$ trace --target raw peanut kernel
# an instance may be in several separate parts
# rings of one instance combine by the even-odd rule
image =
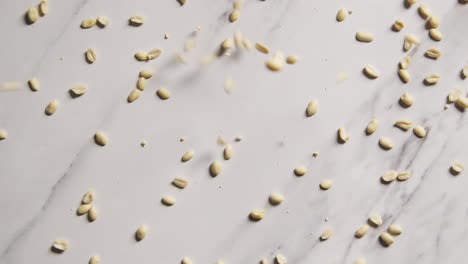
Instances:
[[[265,64],[268,69],[272,71],[280,71],[282,68],[284,64],[283,61],[283,56],[282,52],[278,51],[277,51],[274,56],[275,57],[266,60]]]
[[[160,99],[165,100],[169,99],[171,96],[171,94],[168,89],[164,88],[159,88],[156,92],[156,93]]]
[[[441,51],[436,48],[431,48],[427,50],[425,54],[426,56],[427,57],[433,59],[438,59],[441,55]]]
[[[399,63],[400,70],[401,69],[407,69],[409,66],[411,62],[411,57],[409,56],[405,56]]]
[[[395,126],[405,131],[406,131],[412,127],[413,123],[411,121],[405,120],[399,120],[393,125]]]
[[[8,136],[8,132],[6,130],[2,129],[0,129],[0,140],[3,140],[7,138]]]
[[[288,56],[286,58],[286,63],[289,64],[293,64],[297,63],[298,59],[299,60],[298,56],[292,55]]]
[[[418,7],[418,12],[423,19],[427,19],[427,18],[431,17],[432,12],[431,11],[427,5],[425,4],[421,4],[419,8]]]
[[[399,172],[397,176],[397,180],[401,181],[405,181],[409,179],[411,175],[409,171],[402,171],[404,172]]]
[[[154,72],[153,71],[148,69],[143,69],[145,70],[140,71],[139,76],[140,77],[147,79],[151,78],[154,74]]]
[[[342,144],[346,143],[350,138],[347,133],[346,129],[342,127],[343,128],[339,128],[338,131],[337,135],[338,137],[338,142]]]
[[[333,185],[333,181],[331,180],[323,180],[319,183],[321,184],[319,185],[322,190],[326,190],[330,189]]]
[[[306,111],[306,116],[308,117],[312,116],[316,114],[318,110],[318,100],[314,99],[315,100],[310,101],[307,106]]]
[[[400,98],[400,103],[405,107],[409,107],[413,105],[414,101],[413,97],[408,93],[404,93]]]
[[[389,233],[385,232],[380,235],[380,239],[384,244],[384,245],[388,247],[389,246],[394,243],[394,239],[393,238]]]
[[[95,143],[101,146],[105,146],[108,142],[108,139],[106,135],[101,131],[97,131],[94,136]]]
[[[320,237],[320,240],[323,241],[327,240],[331,237],[333,233],[333,229],[331,228],[329,228],[325,230]]]
[[[181,158],[182,163],[183,162],[186,162],[192,159],[194,155],[194,151],[190,150],[192,151],[188,151],[185,153],[184,154]]]
[[[367,264],[367,262],[364,258],[360,258],[358,259],[353,263],[356,264]]]
[[[82,95],[86,93],[87,89],[87,87],[85,85],[79,84],[77,85],[76,85],[69,90],[69,94],[70,93],[72,97],[77,97]]]
[[[140,241],[146,237],[148,230],[147,226],[145,225],[141,225],[137,230],[135,234],[135,237],[137,241]]]
[[[393,224],[388,227],[388,231],[390,234],[398,236],[399,235],[403,232],[402,227],[396,224]]]
[[[412,48],[415,45],[419,45],[420,43],[420,39],[414,35],[412,34],[407,34],[405,37],[403,47],[403,49],[405,52]]]
[[[459,88],[456,88],[449,93],[447,97],[447,101],[450,103],[456,102],[462,95],[463,94],[463,90]]]
[[[440,79],[442,77],[438,74],[430,74],[425,77],[424,82],[427,85],[432,85],[436,84]]]
[[[222,166],[220,161],[216,160],[212,162],[209,168],[211,176],[214,177],[215,177],[220,174],[222,170]]]
[[[39,12],[41,16],[46,16],[44,15],[48,13],[48,1],[46,0],[41,0],[41,1],[38,7]]]
[[[27,14],[27,22],[31,24],[35,23],[38,19],[39,17],[39,13],[37,9],[38,8],[32,7],[28,9]]]
[[[56,240],[52,245],[52,250],[57,253],[61,253],[68,249],[68,242],[65,240]]]
[[[140,77],[137,82],[137,86],[136,86],[138,90],[143,91],[146,87],[146,79],[142,77]]]
[[[379,144],[381,148],[385,150],[389,150],[393,148],[394,146],[394,144],[390,138],[386,137],[383,137],[379,139]]]
[[[133,15],[135,16],[131,16],[129,20],[129,24],[135,26],[139,26],[143,24],[145,20],[145,17],[140,15]]]
[[[303,166],[299,166],[294,169],[294,174],[297,176],[302,176],[306,174],[307,172],[307,168]]]
[[[76,212],[79,216],[86,214],[91,209],[92,205],[88,204],[83,204],[79,206]]]
[[[418,137],[420,138],[424,138],[425,137],[427,133],[425,128],[421,126],[417,125],[419,126],[414,127],[413,130],[414,134]]]
[[[393,170],[385,171],[381,178],[381,180],[385,183],[389,183],[397,179],[398,174],[397,172]]]
[[[141,93],[141,90],[137,89],[133,89],[135,90],[132,90],[127,99],[128,103],[132,103],[134,101],[138,99]]]
[[[162,50],[160,49],[153,49],[148,52],[147,57],[150,61],[151,60],[158,58],[162,53]]]
[[[188,181],[186,179],[182,178],[174,178],[172,184],[177,187],[181,189],[185,188],[188,184]]]
[[[94,206],[93,206],[89,209],[88,214],[88,220],[91,222],[95,221],[97,219],[98,215],[98,211],[96,207]]]
[[[47,105],[45,109],[45,113],[50,116],[51,115],[53,115],[56,111],[58,107],[59,104],[57,100],[54,100],[52,101]]]
[[[192,262],[189,258],[185,257],[181,260],[181,264],[192,264]]]
[[[457,161],[455,162],[451,165],[450,172],[451,170],[452,174],[457,175],[463,172],[465,167],[463,166],[465,165],[460,162]]]
[[[139,61],[147,61],[148,59],[148,53],[140,51],[138,52],[136,52],[134,56],[135,56],[135,58]]]
[[[355,234],[354,234],[356,238],[360,238],[364,236],[368,231],[370,227],[368,224],[364,224],[358,228],[355,232]]]
[[[434,28],[429,30],[429,35],[434,41],[438,41],[442,40],[443,36],[441,32],[437,29]]]
[[[235,22],[239,17],[240,15],[240,11],[239,9],[235,9],[230,13],[229,17],[229,21],[231,22]]]
[[[434,28],[438,28],[440,24],[440,19],[436,16],[431,16],[428,21],[427,23],[429,27]]]
[[[175,204],[176,203],[176,199],[172,196],[164,196],[161,200],[162,203],[167,206],[171,206]]]
[[[463,79],[468,78],[468,64],[466,65],[465,65],[461,71],[461,75]]]
[[[232,157],[233,151],[232,146],[228,144],[224,149],[223,154],[224,159],[226,160],[230,160]]]
[[[370,216],[368,219],[369,224],[370,224],[375,227],[376,227],[380,226],[383,222],[382,218],[378,215],[372,215],[374,216]]]
[[[393,30],[397,32],[401,31],[400,30],[404,28],[405,24],[403,20],[398,19],[398,20],[395,21],[392,27]]]
[[[269,198],[269,202],[273,205],[278,205],[284,201],[284,196],[280,193],[275,192],[275,193],[270,194]]]
[[[372,42],[374,39],[374,37],[372,33],[368,32],[357,32],[356,35],[355,34],[357,40],[361,42]]]
[[[366,128],[366,134],[369,135],[370,135],[376,131],[378,127],[379,123],[379,121],[375,119],[371,120],[368,124]]]
[[[398,74],[400,78],[403,83],[408,83],[411,79],[410,73],[407,71],[409,70],[401,69],[398,72]]]
[[[86,29],[93,27],[95,24],[96,26],[97,20],[94,18],[87,18],[83,20],[81,24],[81,28]]]
[[[376,67],[370,64],[367,64],[364,68],[364,73],[367,77],[371,79],[375,79],[379,77],[380,74],[379,71],[375,68]]]
[[[468,97],[460,97],[455,101],[457,102],[455,102],[457,106],[464,109],[468,108]]]
[[[275,260],[277,264],[287,264],[287,260],[286,257],[280,254],[278,254],[275,256]]]
[[[36,78],[32,78],[32,79],[28,81],[29,86],[31,90],[35,92],[39,90],[40,89],[40,85],[38,79]]]
[[[260,209],[254,209],[254,211],[253,209],[249,215],[249,218],[255,221],[259,221],[259,220],[263,219],[263,216],[264,218],[266,212],[264,211],[266,210]]]
[[[96,53],[93,49],[89,48],[86,52],[85,55],[86,61],[90,64],[94,63],[95,62],[97,57]]]
[[[100,264],[100,257],[98,256],[92,256],[89,261],[89,264]]]
[[[343,8],[339,9],[336,16],[336,20],[339,22],[340,22],[346,19],[348,13],[347,9]]]
[[[270,50],[269,47],[262,43],[258,42],[255,43],[255,48],[259,51],[265,54],[269,54]]]
[[[93,190],[88,190],[85,194],[82,199],[82,203],[85,204],[89,204],[94,201],[95,197],[95,194]]]
[[[105,16],[98,16],[97,18],[97,22],[98,26],[102,27],[106,27],[110,22],[109,18]]]

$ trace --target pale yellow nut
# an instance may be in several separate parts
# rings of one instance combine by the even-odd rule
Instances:
[[[188,0],[177,0],[181,6],[185,4]]]
[[[222,169],[222,165],[220,161],[216,160],[210,164],[209,170],[212,177],[216,177],[217,176],[221,173]]]
[[[94,206],[93,206],[89,209],[88,214],[88,219],[90,222],[94,222],[98,217],[98,213],[99,213],[96,207]]]
[[[420,138],[424,138],[426,136],[427,132],[425,128],[419,125],[413,128],[413,132],[416,136]]]
[[[154,71],[147,69],[143,69],[145,70],[141,70],[139,74],[139,78],[140,77],[147,79],[151,78],[154,74]]]
[[[381,180],[385,183],[389,183],[397,179],[398,174],[397,172],[393,170],[391,170],[384,172],[385,173],[381,176]]]
[[[373,134],[377,129],[379,125],[379,121],[375,119],[374,119],[372,120],[371,120],[368,124],[366,128],[366,134],[369,135]]]
[[[50,116],[51,115],[53,115],[57,110],[59,105],[58,100],[54,100],[52,101],[47,105],[45,109],[45,113]]]
[[[311,154],[315,157],[318,157],[319,156],[319,152],[314,152]]]
[[[432,13],[428,6],[425,4],[421,4],[418,9],[418,12],[420,16],[424,19],[426,19],[430,17],[431,17]]]
[[[386,137],[383,137],[379,139],[379,145],[382,149],[387,150],[389,150],[393,148],[394,147],[394,143],[393,142],[390,138]]]
[[[133,89],[127,98],[128,103],[131,103],[139,98],[141,93],[141,90],[137,89]]]
[[[233,150],[232,146],[228,144],[224,149],[223,154],[224,159],[226,160],[230,160],[231,159],[233,154]]]
[[[468,78],[468,64],[467,64],[462,68],[461,73],[461,75],[463,79]]]
[[[86,214],[91,209],[92,205],[88,204],[83,204],[79,206],[76,212],[79,216]]]
[[[447,100],[449,103],[453,103],[457,101],[463,94],[463,90],[459,88],[456,88],[449,93],[447,97]]]
[[[278,205],[283,202],[285,198],[283,197],[285,196],[280,193],[276,192],[272,193],[271,193],[269,197],[269,202],[273,205]]]
[[[367,77],[371,79],[375,79],[379,77],[380,73],[376,67],[370,64],[367,64],[364,68],[364,73]]]
[[[314,99],[308,103],[308,104],[306,108],[306,116],[309,117],[313,116],[314,115],[318,112],[318,100]]]
[[[411,57],[409,56],[405,56],[399,63],[400,70],[401,69],[407,69],[411,63]]]
[[[307,168],[304,166],[299,166],[294,169],[294,174],[297,176],[302,176],[306,174],[307,172]]]
[[[78,84],[74,86],[69,90],[69,92],[72,97],[77,97],[82,95],[86,93],[87,91],[87,87],[86,85]]]
[[[0,140],[3,140],[7,138],[8,136],[8,132],[6,130],[2,129],[0,129]]]
[[[98,16],[97,19],[97,24],[101,27],[107,27],[105,26],[109,25],[110,21],[108,17],[104,16]]]
[[[401,68],[398,72],[398,74],[400,78],[403,83],[407,83],[411,81],[411,76],[408,70],[402,69]]]
[[[441,75],[437,74],[430,74],[425,77],[424,82],[427,85],[432,85],[437,84],[441,77]]]
[[[181,260],[181,264],[192,264],[193,263],[189,258],[185,257]]]
[[[259,51],[265,54],[269,54],[270,50],[268,46],[260,42],[256,42],[255,44],[255,48]]]
[[[136,230],[135,237],[137,241],[139,241],[144,239],[147,235],[148,231],[148,227],[146,225],[142,225]]]
[[[135,58],[139,61],[147,61],[148,59],[148,54],[147,52],[139,51],[134,54]]]
[[[145,17],[140,15],[134,15],[130,17],[129,21],[130,25],[137,26],[138,26],[142,25],[145,21]]]
[[[266,214],[265,210],[261,209],[255,209],[250,212],[249,217],[253,220],[258,221],[264,218],[265,214]]]
[[[408,93],[404,93],[400,98],[400,100],[401,104],[405,107],[409,107],[413,105],[414,104],[414,100],[412,96]]]
[[[337,138],[338,136],[338,142],[342,144],[346,143],[350,138],[345,128],[344,129],[343,127],[338,129]]]
[[[396,20],[392,26],[392,29],[397,32],[401,31],[404,28],[405,24],[403,20],[399,19],[397,20]]]
[[[399,128],[405,131],[409,130],[412,126],[413,124],[414,123],[408,120],[398,120],[394,125]]]
[[[97,57],[97,55],[95,51],[91,48],[89,48],[85,53],[85,57],[87,62],[90,64],[94,63],[96,61]]]
[[[176,199],[172,196],[164,196],[161,200],[162,203],[167,206],[171,206],[175,204],[176,203]]]
[[[360,238],[367,234],[368,230],[369,232],[370,226],[368,224],[364,224],[358,228],[355,232],[354,235],[356,238]]]
[[[276,264],[287,264],[287,260],[286,257],[281,254],[277,254],[275,257],[275,260]]]
[[[405,37],[403,47],[403,49],[405,52],[412,48],[415,45],[419,45],[420,43],[420,39],[414,35],[412,34],[407,34]]]
[[[457,102],[455,102],[457,106],[464,109],[468,108],[468,97],[460,97],[455,101]]]
[[[39,90],[40,89],[40,85],[38,80],[37,78],[33,78],[28,81],[28,84],[31,90],[35,92]]]
[[[101,131],[97,131],[94,136],[94,139],[96,144],[101,146],[105,146],[108,142],[108,138],[106,134],[105,133]]]
[[[374,35],[372,33],[368,32],[357,32],[355,36],[358,41],[363,42],[372,42],[374,39]]]
[[[182,178],[174,178],[172,182],[173,185],[181,189],[183,189],[188,185],[188,181],[186,179]]]
[[[265,64],[268,69],[272,71],[279,71],[283,68],[284,64],[283,61],[284,61],[282,53],[279,51],[277,51],[273,57],[266,60]]]
[[[95,194],[93,190],[88,190],[84,195],[82,199],[82,203],[85,204],[89,204],[93,202],[95,198]]]
[[[362,258],[357,258],[359,259],[355,260],[354,264],[367,264],[367,263],[366,259]]]
[[[462,173],[464,171],[465,167],[463,163],[457,161],[453,163],[452,164],[450,169],[452,173],[456,175]]]
[[[41,16],[43,16],[47,14],[48,12],[48,1],[46,0],[41,0],[41,1],[38,7],[39,12]]]
[[[429,36],[430,36],[432,40],[437,41],[438,41],[442,40],[443,36],[441,32],[437,29],[433,29],[435,28],[429,30]]]
[[[397,176],[397,180],[401,181],[405,181],[409,179],[411,177],[411,173],[408,171],[401,171],[403,172],[399,172]]]
[[[291,56],[287,56],[286,59],[286,63],[289,64],[296,64],[298,62],[299,58],[298,56],[294,55],[289,55]]]
[[[346,8],[342,8],[340,9],[339,9],[336,15],[336,19],[339,23],[340,22],[346,19],[346,18],[348,14],[348,10]]]
[[[96,25],[97,21],[97,19],[95,18],[87,18],[83,20],[81,24],[81,28],[86,29],[90,28]]]
[[[221,43],[221,47],[223,51],[226,51],[232,48],[233,48],[233,40],[231,38],[227,38]]]
[[[195,153],[193,150],[189,150],[191,151],[188,151],[182,155],[181,160],[182,162],[186,162],[192,159]]]
[[[65,240],[57,240],[53,242],[52,246],[52,250],[57,253],[61,253],[68,249],[69,245],[67,241]]]
[[[143,91],[146,87],[146,79],[142,77],[140,77],[137,82],[137,85],[136,86],[138,90]]]
[[[440,24],[440,20],[439,17],[435,16],[431,16],[428,21],[427,23],[429,27],[434,28],[438,28]]]
[[[38,20],[39,16],[39,13],[36,7],[32,7],[28,9],[27,14],[27,19],[30,24],[34,23]]]
[[[319,185],[322,190],[326,190],[330,189],[333,185],[333,181],[331,180],[325,179],[327,180],[322,180]]]
[[[425,54],[428,58],[436,60],[437,59],[442,55],[442,53],[439,49],[435,48],[429,48],[429,49],[425,51],[427,52]]]
[[[403,232],[403,230],[401,226],[396,224],[393,224],[388,227],[388,232],[392,235],[398,236],[399,235]]]
[[[243,35],[242,34],[239,30],[236,30],[234,33],[234,42],[237,48],[242,48]]]
[[[268,264],[268,260],[266,258],[262,258],[259,263],[260,264]]]
[[[157,48],[155,49],[150,50],[147,54],[147,58],[150,60],[156,59],[157,58],[162,54],[162,50]]]
[[[229,94],[234,90],[235,84],[234,80],[230,77],[226,77],[225,81],[224,82],[224,91]]]
[[[230,13],[229,17],[229,21],[231,22],[235,22],[240,16],[240,11],[239,9],[235,9]]]
[[[100,264],[100,257],[98,256],[92,256],[89,261],[89,264]]]
[[[160,99],[165,100],[169,99],[171,96],[171,95],[170,91],[166,88],[159,88],[156,92],[157,95]]]
[[[380,239],[384,244],[385,246],[389,246],[393,244],[394,243],[394,239],[393,238],[389,233],[385,232],[380,235]]]
[[[246,48],[248,50],[252,49],[252,45],[250,40],[245,38],[242,40],[242,43],[245,49]]]
[[[378,215],[373,215],[368,218],[369,225],[370,224],[375,227],[377,227],[381,225],[382,225],[383,221],[381,217]]]
[[[414,4],[418,1],[416,0],[406,0],[406,3],[410,5]]]
[[[327,229],[321,234],[320,239],[322,241],[328,240],[332,235],[334,231],[333,230],[332,228],[329,228]]]

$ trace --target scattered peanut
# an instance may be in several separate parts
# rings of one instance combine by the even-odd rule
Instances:
[[[381,148],[385,150],[389,150],[393,148],[394,146],[394,144],[390,138],[386,137],[383,137],[379,139],[379,144]]]
[[[164,196],[161,200],[162,203],[167,206],[171,206],[175,204],[176,203],[176,199],[172,196]]]
[[[312,116],[316,114],[318,110],[318,100],[314,99],[315,100],[310,101],[307,106],[306,111],[306,116],[308,117]]]
[[[146,79],[142,77],[140,77],[137,82],[137,86],[136,86],[138,90],[143,91],[146,87]]]
[[[373,215],[368,218],[368,222],[373,226],[376,227],[380,226],[383,222],[382,218],[378,215]]]
[[[396,224],[393,224],[388,227],[388,231],[390,234],[398,236],[399,235],[403,232],[402,227]]]
[[[427,133],[425,128],[421,126],[417,125],[419,126],[414,127],[413,130],[414,134],[418,137],[420,138],[424,138],[425,137]]]
[[[222,170],[222,166],[220,161],[216,160],[212,162],[209,169],[212,177],[215,177],[220,174]]]
[[[153,49],[148,52],[147,55],[148,60],[152,60],[157,58],[162,54],[162,50],[157,48],[155,49]]]
[[[399,67],[402,69],[407,69],[409,66],[411,62],[411,57],[409,56],[405,56],[399,63]]]
[[[371,120],[368,124],[366,128],[366,134],[369,135],[370,135],[376,131],[378,127],[379,123],[379,121],[375,119]]]
[[[84,195],[82,199],[82,203],[85,204],[89,204],[93,202],[95,198],[95,194],[93,190],[88,190]]]
[[[47,105],[45,109],[45,113],[50,116],[51,115],[53,115],[56,111],[58,107],[59,104],[57,100],[54,100],[52,101]]]
[[[462,173],[464,171],[464,167],[465,168],[463,163],[457,161],[455,162],[451,165],[451,172],[456,175]]]
[[[139,241],[143,240],[146,236],[148,232],[148,227],[146,225],[142,225],[136,230],[135,237],[137,241]]]
[[[140,71],[139,76],[140,77],[147,79],[151,78],[154,74],[154,72],[153,71],[148,69],[143,69],[145,70]]]
[[[380,74],[376,67],[370,64],[367,64],[364,68],[364,73],[367,77],[371,79],[375,79],[379,77]]]
[[[429,26],[432,28],[438,28],[440,24],[440,20],[439,17],[435,16],[432,15],[429,19],[427,23],[428,23],[428,27]]]
[[[108,139],[106,135],[101,131],[97,131],[94,136],[95,143],[101,146],[105,146],[108,142]]]
[[[76,212],[79,216],[86,214],[91,209],[92,205],[88,204],[83,204],[79,206]]]
[[[93,206],[89,209],[88,214],[88,220],[91,222],[95,221],[97,219],[98,215],[98,211],[96,207],[94,206]]]
[[[326,229],[322,234],[321,233],[320,240],[323,241],[327,240],[331,237],[333,233],[333,229],[331,228]]]
[[[339,9],[336,16],[336,19],[339,23],[340,22],[346,19],[346,18],[348,14],[348,13],[347,9],[343,8]]]
[[[277,254],[275,258],[276,264],[287,264],[287,260],[286,257],[280,254]]]
[[[252,220],[258,221],[262,219],[265,215],[265,210],[261,209],[255,209],[251,211],[250,215],[249,215]]]
[[[94,63],[96,60],[97,56],[95,51],[91,48],[90,48],[86,51],[85,55],[86,61],[90,64]]]
[[[384,173],[381,177],[382,181],[386,183],[389,183],[393,181],[397,178],[398,174],[397,172],[393,170],[391,170],[384,172]]]
[[[413,123],[411,121],[407,120],[398,120],[397,122],[396,120],[395,126],[405,131],[406,131],[412,127]]]
[[[408,93],[404,93],[400,98],[400,100],[401,104],[405,107],[409,107],[413,105],[414,101],[413,97]]]
[[[380,237],[381,241],[387,246],[389,246],[394,243],[394,239],[393,238],[389,233],[385,232],[380,235]]]
[[[418,12],[423,19],[427,19],[427,18],[431,17],[432,13],[428,6],[425,4],[421,4],[418,9]]]
[[[455,102],[457,106],[464,109],[468,108],[468,97],[460,97],[455,101],[457,102]]]
[[[139,98],[141,93],[141,90],[137,89],[133,89],[127,98],[128,103],[131,103]]]
[[[228,144],[224,149],[223,154],[224,159],[226,160],[230,160],[232,157],[233,151],[232,146]]]
[[[355,36],[358,41],[363,42],[372,42],[374,39],[374,35],[372,33],[368,32],[357,32]]]
[[[370,227],[368,224],[364,224],[358,228],[355,232],[355,234],[354,234],[356,238],[360,238],[364,236],[368,231]]]
[[[409,72],[407,71],[409,70],[402,69],[401,68],[398,72],[400,78],[403,83],[406,83],[410,82],[411,78],[411,76]]]
[[[109,18],[105,16],[98,16],[97,18],[97,22],[98,26],[102,27],[106,27],[110,22]]]
[[[274,192],[276,193],[271,193],[269,197],[269,202],[273,205],[278,205],[284,201],[284,196],[280,193]]]
[[[39,13],[37,9],[38,8],[32,7],[28,9],[27,14],[27,19],[30,24],[34,23],[38,20],[39,16]]]
[[[166,88],[159,88],[156,92],[156,93],[160,99],[165,100],[169,99],[171,96],[171,95],[170,91]]]
[[[130,25],[137,26],[139,26],[143,24],[145,20],[145,17],[140,15],[133,15],[135,16],[131,16],[129,20]]]
[[[100,257],[98,256],[92,256],[89,261],[89,264],[99,264],[100,262]]]
[[[95,18],[87,18],[83,20],[81,24],[81,28],[86,29],[90,28],[96,25],[97,21]]]
[[[320,183],[320,187],[322,190],[326,190],[330,189],[333,185],[333,181],[331,180],[322,180]]]
[[[32,78],[32,79],[28,81],[29,86],[31,90],[35,92],[39,90],[40,89],[40,85],[38,79],[36,78]]]
[[[449,93],[447,97],[447,101],[450,103],[456,102],[462,95],[463,94],[463,90],[459,88],[456,88]]]
[[[436,84],[440,79],[442,77],[438,74],[430,74],[425,77],[424,81],[426,85],[432,85]]]
[[[266,67],[272,71],[277,71],[281,70],[284,64],[283,61],[284,60],[283,57],[282,53],[279,51],[277,51],[274,56],[275,57],[267,59],[265,63]]]
[[[442,40],[443,36],[441,32],[437,29],[434,28],[429,30],[429,35],[434,41],[438,41]]]
[[[60,253],[61,253],[68,249],[68,242],[65,240],[57,240],[52,244],[52,248],[55,252]]]
[[[185,188],[188,184],[188,181],[186,179],[182,178],[174,178],[172,182],[173,185],[181,189]]]
[[[307,172],[307,168],[304,166],[299,166],[294,169],[294,174],[297,176],[302,176],[306,174]]]
[[[269,47],[262,43],[258,42],[255,43],[255,48],[259,51],[265,54],[269,54],[270,50]]]
[[[411,175],[409,171],[402,171],[404,172],[399,172],[397,176],[397,180],[401,181],[405,181],[409,179]]]
[[[86,85],[78,84],[74,86],[69,90],[69,92],[73,97],[77,97],[82,95],[86,93],[87,89]]]
[[[181,158],[182,163],[183,162],[186,162],[192,159],[195,153],[193,150],[189,150],[191,151],[187,151],[186,154],[185,152]]]
[[[399,19],[395,21],[392,27],[393,30],[397,32],[398,32],[402,29],[404,28],[405,24],[403,20]]]
[[[2,129],[0,129],[0,140],[3,140],[7,138],[8,136],[8,132],[6,130]]]
[[[43,16],[47,14],[48,12],[48,1],[46,0],[41,0],[41,1],[38,7],[39,12],[41,16]]]

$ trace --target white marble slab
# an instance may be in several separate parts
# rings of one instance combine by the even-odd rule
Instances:
[[[232,1],[190,0],[183,8],[174,0],[101,1],[93,0],[50,1],[50,12],[33,25],[24,25],[23,13],[38,1],[0,1],[0,32],[3,38],[0,53],[0,82],[21,81],[20,90],[0,92],[0,127],[9,131],[9,138],[0,142],[0,264],[36,263],[87,263],[91,255],[100,254],[103,263],[177,263],[186,255],[196,263],[213,263],[220,258],[226,263],[257,263],[263,256],[271,261],[278,252],[285,255],[291,263],[351,263],[360,256],[370,263],[463,263],[467,257],[468,237],[468,175],[452,176],[447,170],[454,159],[468,164],[468,117],[452,105],[444,111],[446,94],[456,86],[468,91],[467,81],[460,79],[459,72],[468,59],[468,6],[455,1],[425,1],[440,18],[444,39],[438,43],[430,40],[415,6],[407,10],[400,1],[371,1],[247,0],[238,22],[229,23],[227,17],[232,7]],[[206,67],[200,64],[200,59],[216,50],[220,42],[238,29],[253,42],[260,41],[269,45],[271,49],[299,55],[300,62],[276,74],[263,67],[267,56],[254,50],[237,52]],[[397,77],[397,63],[405,55],[401,47],[406,33],[412,33],[422,38],[422,44],[409,53],[413,60],[410,71],[414,80],[405,86]],[[223,163],[223,171],[216,179],[209,176],[207,168],[213,159],[222,159],[222,147],[215,142],[219,135],[231,142],[238,134],[244,138],[241,142],[232,142],[235,157]],[[90,187],[96,191],[100,218],[92,224],[74,213],[82,196]],[[148,67],[156,72],[139,100],[129,105],[125,99],[136,84],[138,71]],[[391,126],[397,119],[409,119],[428,128],[428,135],[424,140]],[[389,249],[379,245],[378,236],[392,223],[399,223],[405,231]],[[385,223],[358,240],[352,234],[372,214],[382,214]],[[380,174],[389,169],[412,171],[411,180],[384,185],[379,182]],[[83,18],[107,15],[112,21],[107,28],[79,29]],[[161,57],[148,63],[138,62],[132,57],[135,52],[159,47],[165,51]],[[196,39],[196,47],[186,54],[187,65],[174,62],[175,54],[183,52],[183,42],[190,38]],[[50,252],[50,246],[55,239],[68,239],[71,247],[61,255]],[[320,109],[316,117],[304,118],[305,107],[313,97],[320,101]],[[76,83],[88,84],[89,90],[83,97],[72,99],[67,92]],[[369,62],[383,73],[377,80],[368,80],[360,71]],[[273,208],[266,199],[272,191],[281,191],[287,198],[282,205]],[[138,243],[133,240],[134,231],[141,223],[150,226],[148,238]],[[369,31],[375,34],[375,41],[366,45],[353,39],[356,31]],[[415,103],[409,110],[398,106],[398,99],[405,91],[414,95]],[[253,208],[266,208],[267,214],[261,222],[253,223],[246,218]],[[109,144],[102,148],[93,143],[92,136],[99,129],[109,135]],[[137,28],[128,26],[127,19],[135,13],[147,16],[146,24]],[[440,84],[425,87],[421,81],[429,72],[442,74]],[[336,143],[336,129],[346,127],[352,139],[344,145]],[[51,99],[59,99],[60,107],[54,116],[44,116],[44,108]],[[364,134],[365,126],[373,117],[380,121],[380,128],[371,137]],[[389,136],[395,143],[395,149],[384,151],[376,144],[381,136]],[[436,61],[424,58],[424,50],[437,46],[444,54]],[[335,21],[336,11],[343,6],[354,11],[342,24]],[[169,184],[173,177],[186,177],[190,182],[186,189],[179,190]],[[92,65],[85,63],[83,53],[88,48],[95,48],[99,59]],[[158,87],[166,87],[172,91],[172,99],[160,101],[154,93]],[[169,209],[158,202],[163,195],[175,195],[178,203]],[[26,81],[34,76],[41,81],[41,91],[34,93],[27,88]],[[226,94],[222,85],[228,75],[237,83],[231,94]],[[321,231],[331,226],[336,232],[328,241],[318,242]],[[335,181],[332,189],[322,192],[317,185],[325,177]],[[399,34],[390,30],[393,21],[401,18],[407,25]],[[190,149],[197,151],[194,160],[180,163],[181,154]],[[304,164],[310,172],[299,178],[293,175],[292,169]],[[348,79],[337,82],[338,72],[347,72]],[[139,144],[144,138],[149,142],[144,149]],[[311,157],[314,151],[321,152],[318,158]]]

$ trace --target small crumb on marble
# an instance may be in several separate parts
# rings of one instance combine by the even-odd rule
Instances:
[[[142,140],[140,143],[141,147],[145,147],[148,143],[146,140]]]
[[[318,157],[319,156],[319,152],[313,152],[312,156],[313,154],[313,157]]]
[[[238,142],[242,141],[242,137],[241,136],[237,136],[235,139],[236,142]]]
[[[181,142],[183,142],[187,139],[185,137],[181,137],[179,140]]]

